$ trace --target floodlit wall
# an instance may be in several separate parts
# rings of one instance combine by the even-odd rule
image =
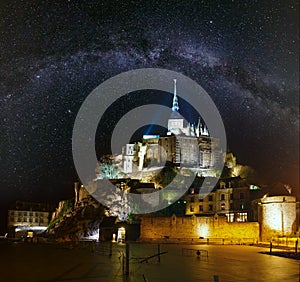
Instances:
[[[260,230],[262,240],[270,240],[273,238],[284,236],[293,236],[296,231],[296,198],[293,196],[274,196],[262,198],[258,206],[259,208],[259,222],[261,223]]]
[[[144,216],[141,220],[141,233],[140,240],[155,239],[162,239],[166,238],[171,239],[188,239],[211,238],[237,239],[250,238],[248,239],[258,240],[259,236],[259,224],[256,222],[245,222],[241,223],[235,222],[229,223],[226,221],[226,217],[216,215],[208,217],[200,216],[202,217],[192,216],[177,217],[174,215],[171,217],[154,217]]]

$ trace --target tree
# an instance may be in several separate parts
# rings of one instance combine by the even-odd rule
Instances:
[[[116,163],[112,155],[105,155],[100,159],[96,168],[96,179],[115,179],[119,178],[119,172],[120,174],[119,168]]]

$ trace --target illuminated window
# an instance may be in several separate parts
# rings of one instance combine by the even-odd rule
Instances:
[[[240,205],[240,209],[243,210],[244,210],[244,203],[241,203]]]
[[[246,222],[247,220],[247,213],[237,213],[236,220],[238,222]]]
[[[225,203],[222,203],[221,206],[221,210],[225,210]]]
[[[258,190],[261,188],[258,186],[254,185],[250,185],[250,190]]]
[[[228,213],[230,214],[226,214],[227,220],[227,222],[234,222],[234,213]]]

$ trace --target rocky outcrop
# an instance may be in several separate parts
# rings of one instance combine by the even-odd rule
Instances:
[[[52,217],[52,221],[50,223],[46,232],[46,235],[51,238],[66,240],[76,240],[88,237],[98,232],[100,224],[103,220],[105,208],[89,194],[85,188],[75,183],[75,200],[61,201],[58,206]]]

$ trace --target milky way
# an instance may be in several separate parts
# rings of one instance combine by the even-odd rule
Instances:
[[[1,8],[0,20],[1,44],[0,70],[1,138],[1,197],[3,202],[9,202],[19,198],[33,200],[58,199],[72,195],[71,184],[76,178],[71,149],[71,137],[74,120],[82,102],[93,89],[105,80],[124,71],[147,67],[160,67],[180,72],[198,82],[211,96],[219,110],[225,125],[230,149],[237,157],[239,162],[251,165],[259,171],[263,179],[297,184],[299,145],[298,48],[299,37],[297,20],[299,9],[297,1],[221,1],[217,1],[213,4],[203,1],[132,1],[84,1],[80,4],[70,0],[64,3],[40,1],[10,1]],[[141,102],[129,97],[130,105],[160,100],[154,94],[153,98],[144,97]],[[106,136],[109,130],[104,127],[99,135]],[[112,111],[111,118],[117,118]]]

